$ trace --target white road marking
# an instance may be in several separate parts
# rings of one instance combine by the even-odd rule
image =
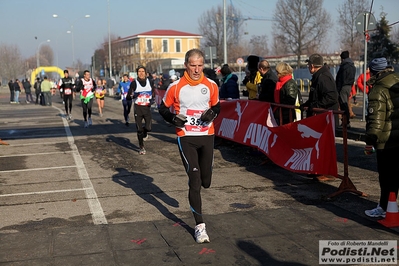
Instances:
[[[75,145],[73,136],[70,130],[69,125],[66,119],[62,119],[67,136],[68,142],[72,151],[72,154],[76,163],[78,172],[88,203],[92,216],[94,224],[107,224],[107,220],[103,210],[88,174],[83,161],[78,150],[76,145]],[[62,114],[64,114],[62,110],[54,106],[52,107],[56,109]]]
[[[19,196],[34,195],[45,194],[62,193],[66,192],[81,191],[86,190],[83,188],[76,188],[78,189],[74,189],[56,190],[48,191],[32,192],[20,193],[8,194],[4,194],[0,195],[0,197],[8,197]]]
[[[55,152],[39,153],[23,154],[7,155],[5,155],[1,156],[0,154],[0,158],[3,157],[12,157],[29,156],[43,155],[56,154],[60,154],[71,153],[71,151],[66,151],[64,152]]]
[[[43,142],[37,143],[39,142],[30,143],[16,144],[12,144],[12,147],[29,146],[40,145],[40,146],[47,145],[52,145],[66,143],[63,141],[57,141],[55,142]],[[64,134],[63,136],[65,136]]]
[[[75,168],[76,166],[77,165],[74,165],[70,166],[61,166],[53,167],[37,168],[22,169],[16,170],[10,170],[0,171],[0,173],[4,173],[21,172],[31,171],[46,170],[60,169],[67,168]]]

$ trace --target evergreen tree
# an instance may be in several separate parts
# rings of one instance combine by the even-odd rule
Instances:
[[[399,56],[398,45],[390,40],[390,36],[389,34],[391,30],[386,19],[386,13],[382,13],[380,21],[376,24],[376,30],[372,31],[370,35],[370,41],[368,45],[368,56],[369,60],[378,57],[386,57],[390,64],[398,62]]]

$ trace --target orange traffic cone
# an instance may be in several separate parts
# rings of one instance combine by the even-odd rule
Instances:
[[[378,221],[378,222],[387,227],[399,227],[399,216],[398,207],[396,199],[396,196],[394,192],[390,192],[389,199],[386,212],[386,217],[383,219]]]

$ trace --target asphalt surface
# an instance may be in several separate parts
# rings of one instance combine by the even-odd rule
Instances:
[[[0,265],[242,265],[319,265],[319,240],[398,240],[399,228],[385,228],[374,219],[364,216],[364,210],[377,206],[379,191],[375,155],[367,156],[363,154],[364,121],[361,121],[361,106],[354,108],[358,118],[352,120],[348,143],[349,175],[356,188],[368,196],[344,192],[332,198],[327,197],[337,191],[341,183],[340,178],[321,182],[310,177],[289,172],[273,164],[262,154],[253,153],[249,148],[227,141],[216,140],[214,173],[211,188],[202,190],[204,218],[211,243],[198,245],[193,238],[194,220],[188,206],[187,193],[187,178],[179,156],[173,128],[164,122],[153,108],[153,129],[146,144],[147,155],[139,155],[134,122],[128,128],[124,125],[121,102],[110,97],[106,97],[104,116],[100,118],[94,103],[93,126],[84,129],[80,103],[75,99],[72,113],[74,121],[68,122],[63,116],[63,106],[58,95],[53,96],[53,107],[24,103],[25,95],[21,95],[21,104],[10,104],[7,89],[0,92],[0,139],[10,145],[0,145]],[[342,176],[344,170],[342,138],[336,137],[338,170]]]

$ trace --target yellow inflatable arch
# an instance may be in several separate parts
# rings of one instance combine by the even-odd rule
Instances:
[[[31,75],[31,85],[33,86],[35,82],[37,74],[38,75],[43,69],[46,72],[57,72],[60,76],[62,79],[64,76],[63,70],[55,66],[45,66],[43,67],[39,67],[34,70]]]

